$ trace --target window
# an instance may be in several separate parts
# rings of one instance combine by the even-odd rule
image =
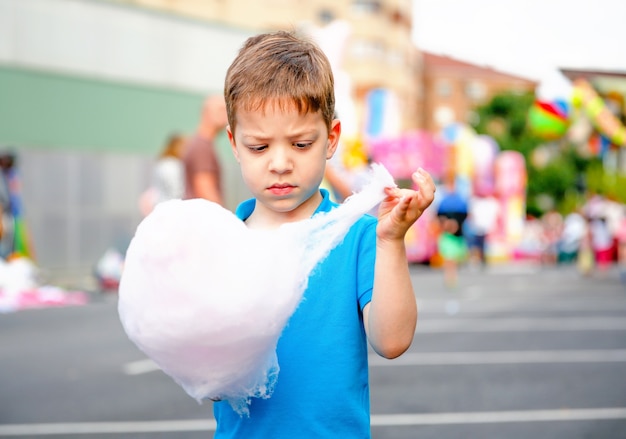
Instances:
[[[323,9],[318,12],[318,18],[321,23],[326,24],[327,24],[331,22],[335,19],[335,15],[331,10],[327,9]]]
[[[438,127],[444,127],[454,122],[456,117],[453,109],[447,106],[438,106],[435,110],[433,116],[434,120]]]
[[[387,56],[388,64],[396,66],[400,66],[404,64],[404,59],[403,52],[399,50],[395,49],[396,50],[392,50],[388,51]]]
[[[451,94],[451,85],[448,80],[442,79],[444,80],[438,80],[436,86],[436,92],[439,97],[446,98],[450,96]]]
[[[482,83],[475,81],[470,81],[466,86],[465,90],[466,96],[472,100],[477,101],[483,100],[487,94],[486,86]]]
[[[384,60],[386,55],[385,50],[385,46],[383,42],[364,39],[355,39],[350,46],[350,53],[353,58],[363,60],[367,59]]]
[[[352,9],[353,13],[358,14],[375,14],[380,12],[382,8],[380,2],[375,0],[354,0],[352,4]]]

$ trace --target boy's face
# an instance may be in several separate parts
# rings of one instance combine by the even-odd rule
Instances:
[[[243,179],[258,202],[253,215],[263,215],[270,221],[293,221],[307,218],[311,216],[321,201],[319,187],[324,175],[326,161],[331,158],[336,149],[340,134],[340,124],[338,120],[333,121],[329,133],[320,112],[300,114],[295,106],[289,104],[282,109],[270,101],[262,111],[252,111],[238,110],[236,117],[236,129],[234,134],[228,126],[228,134],[234,154],[241,167]]]

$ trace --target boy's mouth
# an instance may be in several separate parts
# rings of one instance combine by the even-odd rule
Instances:
[[[275,184],[271,186],[267,189],[274,195],[286,195],[292,192],[295,187],[295,186],[288,184]]]

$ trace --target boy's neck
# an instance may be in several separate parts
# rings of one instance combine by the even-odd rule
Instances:
[[[311,198],[292,211],[284,212],[278,212],[267,207],[257,201],[254,210],[251,215],[247,218],[245,222],[249,229],[263,229],[268,230],[277,228],[284,224],[300,221],[311,218],[323,201],[323,197],[319,189]]]

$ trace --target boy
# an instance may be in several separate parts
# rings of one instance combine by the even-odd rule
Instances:
[[[395,358],[409,348],[413,338],[417,315],[415,298],[410,279],[404,244],[404,234],[434,199],[434,182],[424,170],[418,170],[413,177],[419,192],[389,188],[379,210],[379,219],[366,215],[354,224],[344,239],[311,275],[303,298],[280,338],[277,349],[280,371],[273,395],[268,399],[252,399],[249,418],[235,413],[227,402],[215,402],[214,411],[218,425],[215,438],[361,438],[370,437],[367,339],[376,352],[387,358]],[[320,187],[326,164],[335,151],[341,133],[340,122],[334,118],[333,78],[328,60],[317,46],[288,32],[278,32],[249,38],[228,70],[225,83],[225,94],[229,125],[227,132],[244,180],[254,197],[238,206],[237,214],[250,228],[265,229],[277,228],[284,223],[307,219],[317,212],[328,211],[335,206]]]

